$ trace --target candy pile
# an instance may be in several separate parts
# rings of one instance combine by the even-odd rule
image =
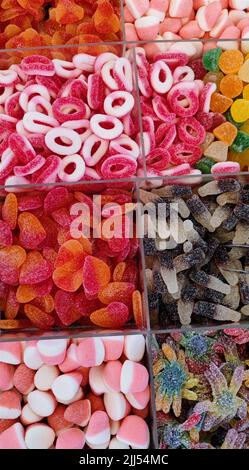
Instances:
[[[146,258],[146,272],[151,318],[151,322],[162,327],[179,324],[187,325],[191,323],[238,322],[249,315],[249,252],[248,248],[249,236],[249,187],[232,178],[212,180],[192,190],[190,186],[167,185],[151,192],[140,190],[140,198],[145,204],[152,203],[157,206],[157,212],[151,212],[151,204],[148,205],[148,214],[143,215],[145,227],[148,227],[147,236],[144,240],[144,247]],[[151,235],[151,226],[155,237]]]
[[[155,385],[158,431],[160,448],[203,449],[249,449],[249,416],[248,412],[249,396],[249,331],[241,329],[228,329],[223,331],[208,331],[201,334],[197,332],[175,333],[168,335],[158,335],[153,338],[152,352],[153,356],[153,368]]]
[[[215,137],[225,143],[226,150],[223,143],[223,151],[227,150],[227,145],[229,148],[228,159],[240,164],[242,170],[248,168],[249,162],[249,60],[249,55],[244,56],[240,51],[232,50],[223,52],[218,48],[209,51],[204,55],[203,60],[204,66],[208,72],[203,81],[213,81],[216,85],[216,92],[212,95],[211,104],[211,110],[215,112],[222,113],[226,117],[227,122],[223,124],[214,131]]]
[[[2,86],[0,124],[1,139],[0,150],[1,161],[0,166],[0,183],[8,185],[53,183],[57,181],[76,182],[85,179],[109,179],[133,177],[136,173],[140,151],[139,147],[135,140],[139,133],[138,124],[134,122],[134,106],[132,68],[128,58],[121,58],[111,53],[103,53],[96,57],[82,53],[74,55],[72,62],[63,61],[58,59],[51,60],[43,56],[34,55],[23,59],[20,66],[12,65],[9,70],[0,72],[0,81]]]
[[[214,38],[225,47],[228,47],[224,40],[231,39],[247,39],[249,35],[249,0],[150,0],[125,0],[124,12],[126,41],[136,41],[140,40],[147,41],[158,40],[203,39]],[[167,45],[163,46],[166,50]]]
[[[24,1],[20,0],[5,0],[1,1],[0,16],[0,48],[17,48],[64,45],[69,44],[99,43],[101,41],[116,41],[120,39],[120,9],[119,0],[39,0],[32,1],[28,0]],[[25,56],[25,51],[22,51],[22,55]]]
[[[112,208],[119,203],[122,212],[125,203],[130,203],[132,212],[132,194],[114,189],[106,189],[101,196],[102,206],[78,190],[69,192],[67,188],[57,187],[47,192],[32,192],[25,194],[8,193],[1,208],[0,233],[0,305],[1,311],[0,328],[5,329],[22,328],[32,326],[43,329],[66,326],[76,323],[82,325],[92,324],[106,328],[119,328],[135,317],[137,325],[143,327],[143,321],[141,295],[138,289],[138,240],[134,238],[126,238],[123,217],[114,221]],[[90,238],[83,237],[84,231],[90,225]],[[99,238],[93,238],[93,228],[99,233]],[[111,228],[114,223],[117,231],[115,236]],[[91,214],[87,218],[88,207]]]
[[[190,59],[185,52],[169,52],[155,55],[151,63],[147,60],[143,49],[137,47],[136,52],[137,69],[143,129],[143,143],[148,176],[171,176],[189,173],[194,175],[216,171],[216,163],[224,162],[223,171],[235,172],[241,170],[238,162],[227,162],[229,147],[243,151],[247,142],[249,147],[249,137],[243,140],[242,147],[240,133],[237,134],[237,127],[230,122],[226,122],[226,118],[223,114],[231,107],[231,112],[235,119],[239,119],[237,110],[241,100],[233,101],[230,97],[223,95],[216,90],[216,82],[221,79],[220,67],[226,74],[221,82],[222,91],[230,95],[234,88],[229,84],[229,80],[233,80],[230,73],[232,66],[224,67],[229,59],[229,64],[233,64],[233,70],[243,75],[243,69],[247,66],[242,53],[238,51],[226,51],[222,53],[221,49],[213,49],[205,54],[203,59]],[[241,93],[243,88],[242,80],[236,75],[234,79],[237,85],[241,83]],[[243,100],[242,106],[246,106],[249,101]],[[212,67],[214,71],[214,63],[218,72],[210,71]],[[209,158],[202,159],[203,154]]]
[[[46,449],[50,448],[63,449],[81,449],[87,447],[93,449],[122,449],[135,448],[144,449],[148,448],[150,439],[148,426],[145,420],[148,416],[150,395],[148,369],[141,363],[145,352],[145,338],[139,334],[134,336],[123,336],[86,338],[72,341],[66,339],[25,342],[0,343],[0,449]]]

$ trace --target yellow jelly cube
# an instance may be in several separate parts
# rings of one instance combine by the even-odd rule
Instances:
[[[249,100],[242,99],[238,99],[232,104],[231,109],[231,115],[235,122],[244,122],[248,120],[249,118]]]

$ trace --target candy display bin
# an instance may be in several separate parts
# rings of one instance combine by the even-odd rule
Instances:
[[[249,354],[248,345],[249,333],[248,329],[232,329],[216,330],[212,328],[203,332],[195,329],[176,332],[160,333],[153,335],[151,341],[151,352],[153,359],[153,363],[157,425],[158,449],[248,449],[247,415],[248,397],[248,371],[247,367]],[[229,394],[232,403],[237,403],[232,410],[220,405],[220,400]],[[174,384],[172,384],[172,374],[174,374]],[[230,368],[232,361],[234,366]]]
[[[116,187],[113,181],[111,189],[108,182],[97,183],[92,182],[69,185],[57,184],[42,186],[6,188],[1,197],[4,229],[11,221],[9,217],[18,209],[18,216],[14,215],[13,230],[6,230],[1,251],[2,258],[1,297],[1,340],[18,337],[22,339],[36,337],[43,333],[51,336],[50,329],[60,336],[60,331],[75,329],[84,333],[91,331],[101,335],[101,330],[108,328],[117,331],[148,330],[147,296],[143,294],[145,287],[142,266],[143,261],[142,246],[136,231],[137,192],[135,184],[127,181]],[[110,298],[98,299],[98,294],[107,284],[111,289],[116,289]],[[116,306],[118,310],[109,314],[102,309],[118,299],[119,295],[122,302]],[[94,279],[93,289],[97,292],[90,294],[86,285]],[[90,313],[99,311],[100,317],[90,322]],[[127,232],[127,240],[120,231],[122,224]],[[113,225],[118,232],[115,239],[111,230]],[[120,209],[120,213],[113,216],[113,209]],[[122,217],[122,210],[126,211],[126,215]],[[21,287],[19,280],[26,283]],[[100,320],[107,314],[106,321]],[[85,275],[84,288],[81,286]],[[125,290],[118,294],[120,288]],[[109,248],[114,246],[114,252]]]
[[[139,199],[144,204],[140,206],[145,234],[144,240],[145,274],[147,281],[148,299],[150,314],[150,322],[152,330],[203,329],[210,327],[215,328],[248,326],[247,268],[248,246],[248,220],[246,215],[248,187],[248,173],[242,174],[218,175],[186,176],[171,178],[152,178],[140,183]]]
[[[125,332],[121,336],[116,333],[102,332],[101,336],[93,334],[87,336],[71,331],[69,335],[66,331],[61,333],[60,340],[55,334],[49,339],[44,340],[43,333],[37,342],[28,338],[24,341],[19,340],[0,342],[0,353],[1,383],[0,400],[7,411],[1,411],[0,430],[0,449],[8,448],[45,449],[52,448],[59,449],[130,448],[157,448],[157,437],[152,370],[152,361],[150,353],[150,338],[137,333]],[[136,387],[146,387],[146,391],[137,401],[130,391]],[[95,421],[101,423],[106,441],[102,436],[95,435],[94,426]],[[139,370],[139,384],[134,385]],[[137,435],[133,435],[134,423]],[[42,415],[37,417],[38,410]],[[130,399],[131,405],[127,404]]]

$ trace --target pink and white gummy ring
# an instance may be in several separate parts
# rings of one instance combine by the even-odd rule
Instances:
[[[8,87],[11,85],[15,83],[18,77],[16,72],[12,70],[1,70],[0,73],[0,86],[3,87]]]
[[[109,142],[100,138],[94,134],[90,134],[87,138],[84,143],[82,148],[81,153],[85,161],[86,165],[91,167],[96,165],[104,156],[108,150],[109,144]]]
[[[140,151],[138,144],[128,136],[124,134],[121,135],[121,136],[114,140],[110,142],[109,149],[110,154],[116,155],[117,154],[126,154],[136,160],[139,157]]]
[[[19,104],[23,110],[23,111],[27,112],[28,110],[29,100],[31,96],[33,98],[35,94],[44,98],[49,102],[50,102],[50,95],[46,87],[42,85],[36,84],[34,84],[27,87],[21,92],[19,100]]]
[[[94,70],[94,64],[96,59],[94,56],[84,53],[75,54],[72,60],[74,65],[77,69],[83,70],[81,71],[92,73]]]
[[[172,73],[169,67],[163,60],[155,62],[152,66],[150,79],[152,88],[158,93],[160,94],[164,94],[171,89],[173,82],[173,78]]]
[[[103,114],[95,114],[90,120],[90,126],[93,133],[102,139],[108,140],[112,140],[118,137],[122,134],[123,130],[123,125],[121,121],[115,117],[114,116],[110,116]]]
[[[58,121],[51,116],[38,112],[34,111],[31,111],[24,114],[22,122],[24,127],[28,132],[45,134],[53,127],[59,126],[59,125]]]
[[[104,110],[106,114],[117,117],[117,118],[121,118],[128,114],[133,108],[134,106],[134,99],[131,93],[129,93],[125,91],[114,91],[107,96],[104,101]],[[119,102],[116,105],[115,102]]]
[[[24,72],[28,75],[54,76],[55,72],[55,68],[53,62],[51,60],[44,56],[38,55],[31,55],[33,56],[26,57],[22,60],[21,64],[21,68],[23,72]]]
[[[61,123],[67,121],[84,119],[86,116],[86,107],[82,100],[74,97],[63,97],[55,100],[52,106],[54,117]]]
[[[85,163],[83,158],[78,154],[73,154],[75,155],[70,155],[63,158],[61,161],[58,172],[58,177],[64,182],[75,182],[79,181],[84,177],[85,171]],[[66,171],[68,167],[73,165],[74,170],[71,173]]]
[[[64,127],[59,127],[50,130],[45,137],[45,142],[47,146],[50,150],[56,154],[61,155],[76,154],[80,150],[82,143],[79,134],[72,129],[68,129]],[[68,139],[71,144],[67,145],[58,144],[55,140],[59,138],[64,138]]]

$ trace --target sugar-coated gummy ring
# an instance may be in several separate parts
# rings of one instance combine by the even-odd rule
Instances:
[[[56,75],[65,79],[76,78],[80,75],[82,71],[79,69],[75,68],[74,64],[71,62],[63,60],[57,59],[53,59],[53,62],[55,70]]]
[[[178,135],[181,141],[186,143],[188,144],[197,145],[197,146],[203,143],[205,139],[206,135],[206,132],[204,128],[198,120],[194,118],[185,118],[180,120],[179,121],[177,131],[178,131]]]
[[[96,59],[94,65],[94,72],[100,72],[104,64],[112,60],[115,61],[119,58],[118,57],[117,55],[110,52],[106,52],[99,55]]]
[[[175,70],[176,67],[180,66],[184,66],[188,64],[189,60],[189,58],[187,54],[179,52],[167,52],[165,53],[161,53],[157,54],[154,58],[154,61],[161,60],[165,61],[165,63],[169,66],[171,70]]]
[[[121,121],[115,117],[102,114],[97,114],[93,116],[92,116],[90,120],[90,126],[93,133],[99,137],[105,140],[112,140],[118,137],[122,134],[123,130],[123,125]]]
[[[121,135],[121,136],[114,140],[110,142],[109,151],[111,153],[114,155],[117,154],[124,154],[136,159],[139,157],[140,151],[138,144],[128,136],[124,134]]]
[[[34,174],[32,180],[33,183],[36,184],[54,183],[56,181],[61,160],[57,155],[51,155],[46,159],[45,163],[38,173],[40,173],[38,175]]]
[[[5,103],[7,98],[12,96],[14,89],[14,87],[13,86],[9,86],[7,87],[3,87],[3,91],[0,95],[0,105]]]
[[[85,163],[82,157],[78,154],[73,154],[75,155],[69,155],[61,159],[60,165],[58,171],[58,176],[62,182],[77,182],[81,180],[84,176],[85,172]],[[74,168],[72,172],[70,173],[67,172],[67,167],[72,166],[73,164]]]
[[[170,157],[171,155],[170,162],[174,165],[179,165],[183,163],[195,164],[201,157],[202,155],[202,149],[199,147],[188,144],[182,143],[177,144],[173,145],[169,148]]]
[[[168,165],[170,161],[170,154],[167,149],[163,148],[158,148],[156,149],[155,149],[151,152],[149,154],[146,158],[146,166],[147,166],[155,170],[160,171],[165,170]]]
[[[180,81],[194,81],[195,77],[195,76],[194,72],[192,68],[188,66],[180,66],[176,68],[173,73],[173,79],[174,83],[176,83]]]
[[[41,168],[45,163],[45,158],[40,155],[38,155],[34,157],[33,160],[29,161],[26,165],[22,166],[15,166],[14,168],[14,172],[15,176],[26,176],[30,175],[34,173]]]
[[[133,88],[133,84],[132,71],[131,65],[128,59],[126,58],[117,58],[115,61],[113,75],[117,82],[119,87],[121,90],[123,89],[127,91],[132,92]]]
[[[48,100],[41,96],[35,96],[29,101],[27,110],[28,112],[32,111],[39,112],[38,110],[42,108],[43,111],[47,113],[48,116],[52,116],[53,114],[52,106]]]
[[[157,61],[152,65],[150,75],[150,79],[151,85],[154,91],[160,94],[164,94],[170,90],[172,86],[173,82],[173,78],[171,70],[165,62],[161,60],[162,61],[158,60],[160,61]]]
[[[125,178],[134,176],[136,171],[137,165],[136,161],[132,158],[125,155],[116,155],[106,159],[103,163],[101,167],[101,172],[103,177],[107,179]]]
[[[0,73],[0,86],[2,87],[6,86],[7,87],[15,84],[16,81],[18,77],[17,72],[9,69],[10,70],[1,70]]]
[[[86,116],[86,107],[82,100],[77,98],[71,97],[63,97],[55,100],[52,106],[54,117],[61,123],[67,121],[84,119]]]
[[[82,142],[86,142],[85,141],[91,134],[90,125],[90,121],[87,119],[80,119],[82,120],[78,120],[74,121],[75,120],[70,121],[66,121],[61,124],[62,127],[65,127],[69,129],[77,130]]]
[[[49,131],[48,131],[45,137],[45,142],[47,146],[50,150],[56,154],[61,155],[66,155],[70,154],[71,155],[76,153],[81,149],[82,143],[79,134],[72,129],[68,129],[64,127],[58,127]],[[55,142],[59,138],[66,138],[72,144],[66,145],[62,145]]]
[[[172,88],[169,92],[167,98],[172,110],[180,117],[189,117],[194,116],[197,112],[199,108],[199,102],[198,91],[195,83],[189,82],[180,82],[175,85]],[[185,106],[186,102],[187,100],[188,106]]]
[[[79,53],[79,54],[74,55],[72,61],[75,67],[78,69],[83,70],[81,71],[92,73],[94,70],[94,64],[96,59],[94,56],[87,54],[83,53]]]
[[[211,171],[212,174],[233,173],[236,173],[240,171],[240,164],[236,162],[219,162],[212,166]]]
[[[46,116],[48,115],[38,112],[32,111],[30,112],[26,112],[23,117],[23,120],[22,120],[24,128],[29,132],[46,134],[51,128],[51,127],[55,127],[59,125],[58,121],[51,116]]]
[[[55,68],[53,62],[51,60],[44,56],[38,55],[32,55],[23,59],[22,58],[21,67],[22,71],[29,75],[54,76],[55,72]]]
[[[32,84],[32,85],[25,87],[25,89],[21,92],[19,100],[19,103],[23,111],[27,112],[28,110],[29,99],[35,95],[41,96],[49,102],[50,102],[50,95],[46,87],[42,85],[36,84]]]
[[[107,96],[104,101],[104,110],[106,114],[117,117],[117,118],[121,118],[128,114],[133,108],[135,102],[133,97],[132,94],[125,91],[114,91]],[[115,101],[121,102],[121,104],[115,104]]]
[[[85,161],[87,166],[91,167],[96,165],[105,155],[107,153],[109,145],[109,141],[100,138],[94,134],[91,134],[85,141],[82,148],[81,153]]]
[[[0,178],[2,179],[9,175],[12,171],[16,163],[16,157],[9,147],[3,152],[0,165]]]
[[[113,73],[115,65],[115,60],[110,60],[103,65],[101,71],[101,76],[104,82],[108,88],[114,91],[118,90],[119,88],[117,82],[113,77],[114,74]]]
[[[16,92],[7,98],[4,104],[4,111],[10,116],[12,116],[18,119],[20,119],[22,118],[24,113],[19,104],[20,95],[21,93],[20,92]]]

